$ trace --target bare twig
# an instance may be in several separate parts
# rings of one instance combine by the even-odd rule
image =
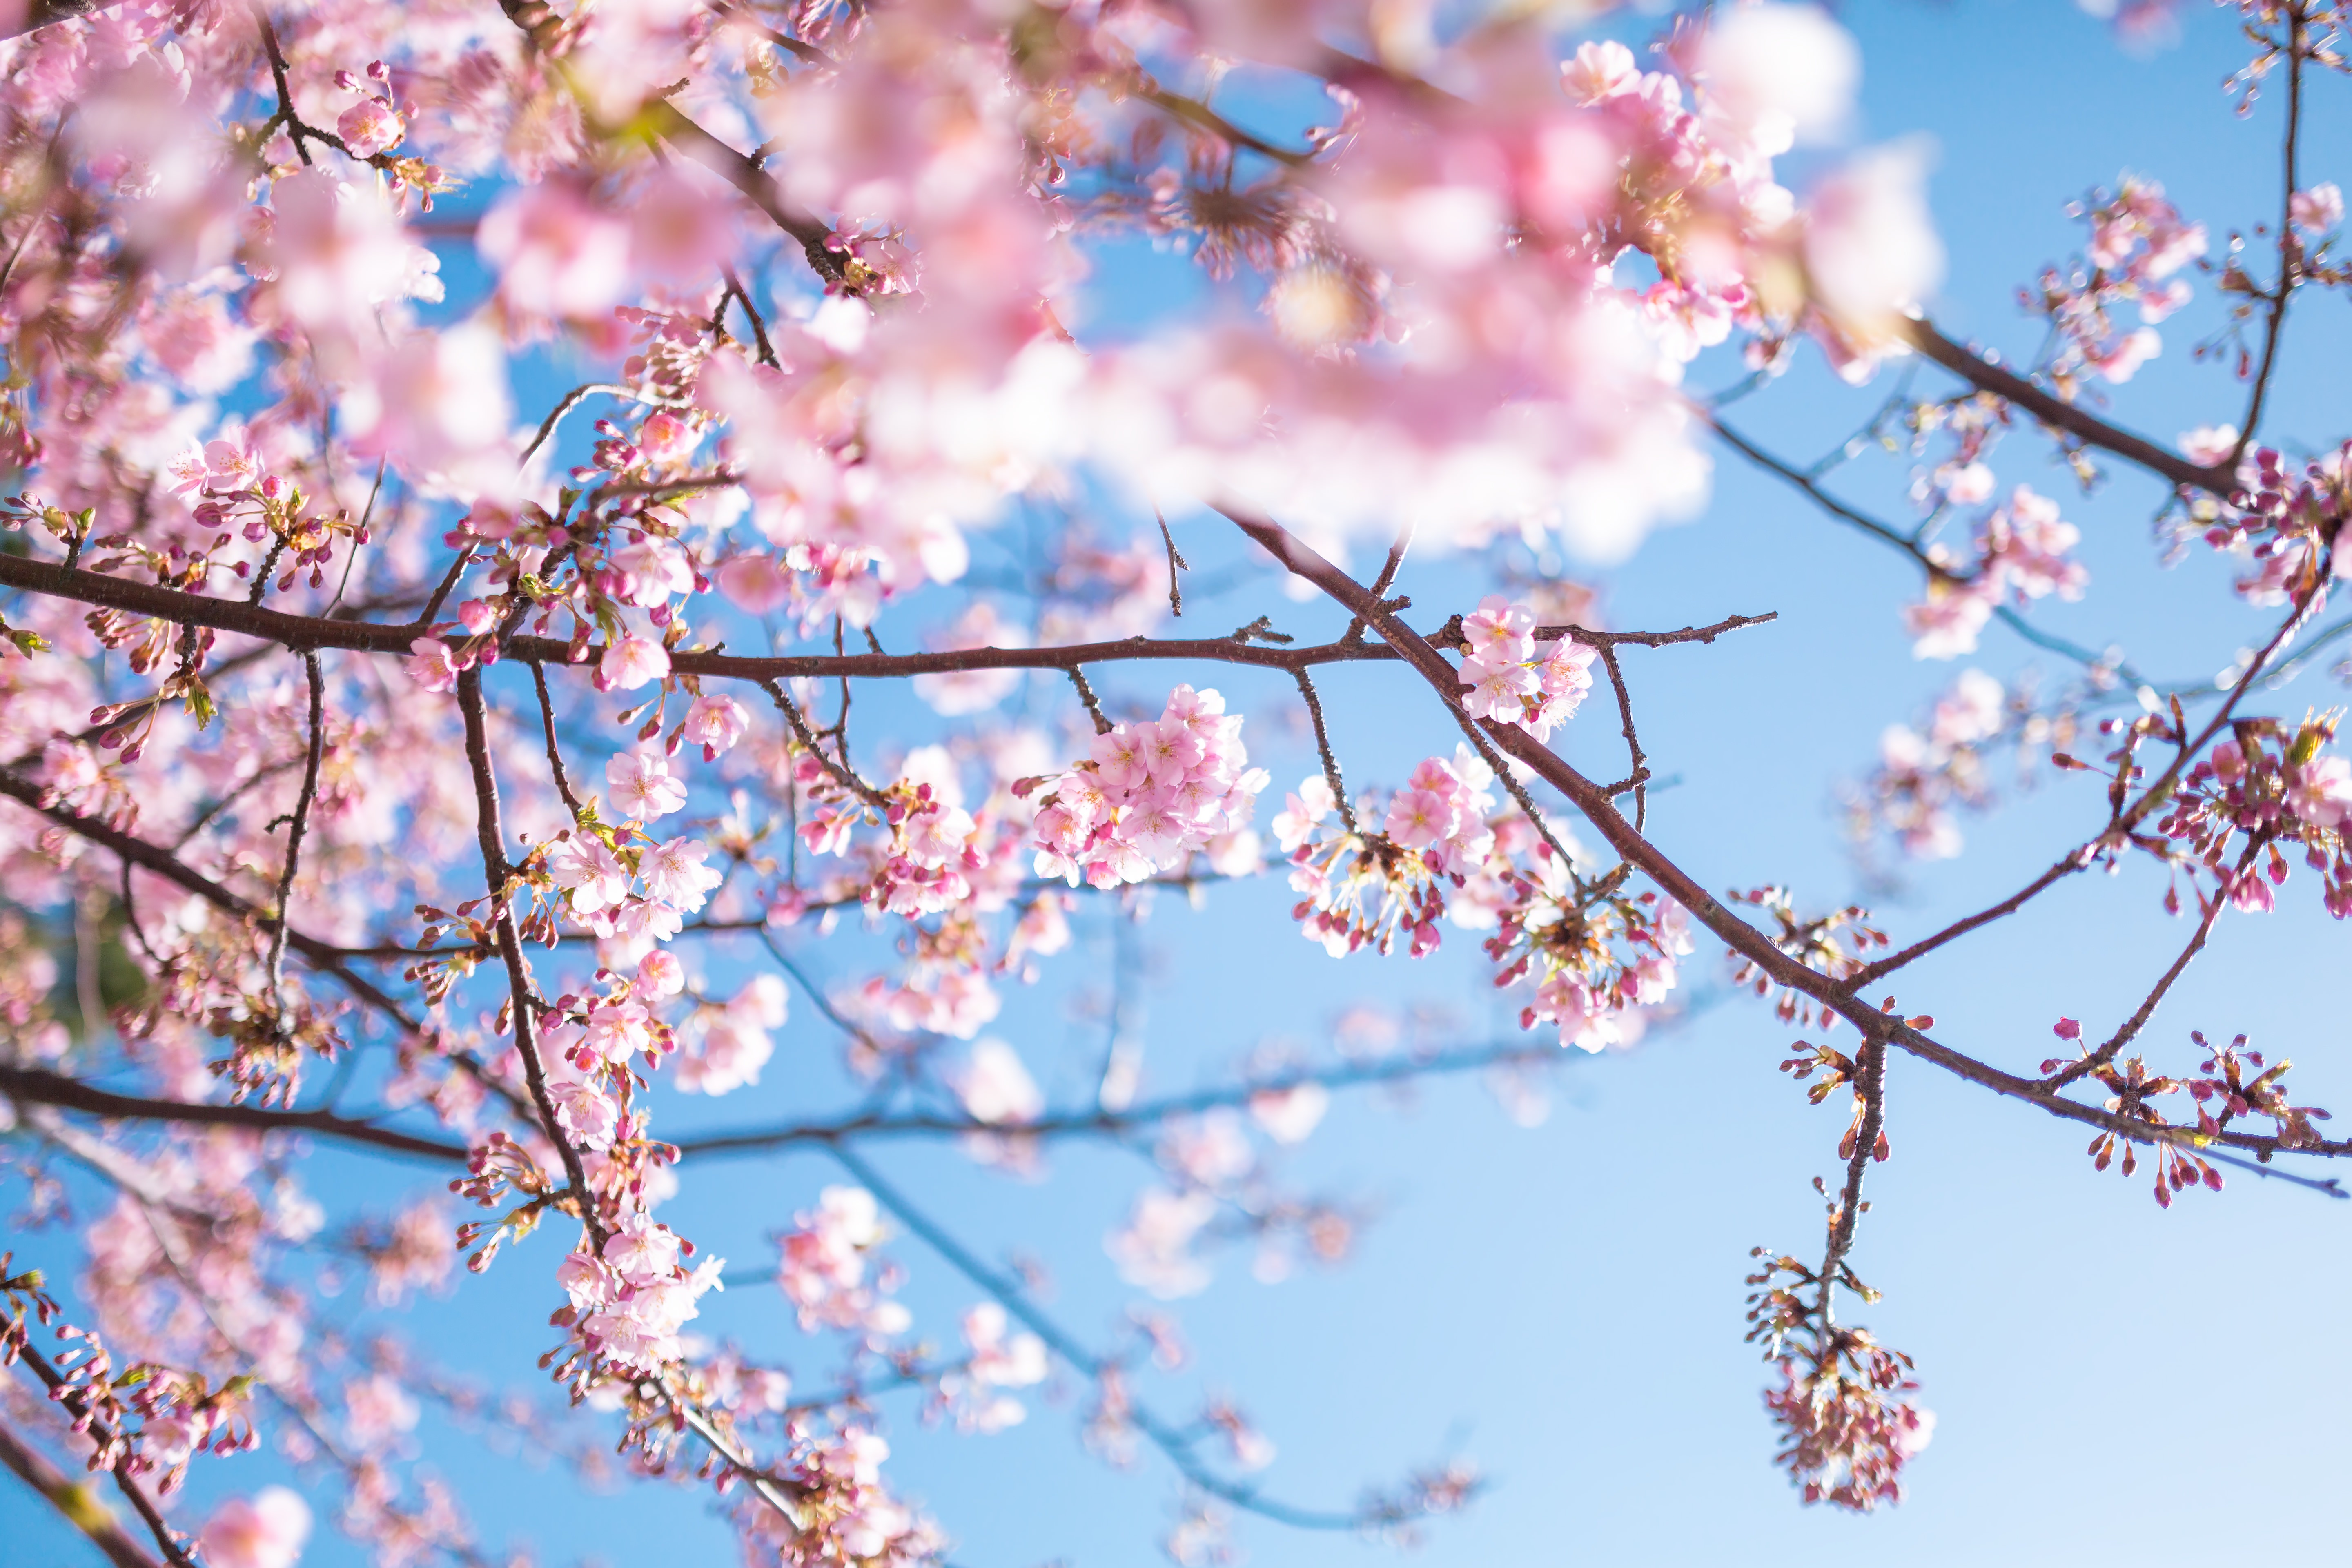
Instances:
[[[302,783],[289,823],[288,846],[277,891],[277,912],[268,956],[268,987],[281,1037],[287,1033],[282,1005],[283,964],[289,930],[289,902],[310,812],[315,802],[323,748],[323,677],[318,652],[306,648],[300,651],[307,680],[309,740]]]

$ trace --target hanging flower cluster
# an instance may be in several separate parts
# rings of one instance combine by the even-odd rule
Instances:
[[[1029,782],[1035,799],[1036,873],[1106,889],[1181,870],[1197,852],[1221,875],[1255,867],[1256,837],[1248,827],[1255,796],[1269,782],[1265,771],[1248,767],[1239,715],[1227,715],[1220,693],[1180,685],[1171,693],[1160,720],[1112,725],[1096,737],[1090,757],[1057,776]]]

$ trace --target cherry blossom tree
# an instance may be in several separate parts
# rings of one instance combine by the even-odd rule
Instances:
[[[1185,1353],[1165,1310],[1139,1307],[1110,1339],[1053,1311],[1041,1261],[988,1257],[875,1151],[922,1140],[1018,1176],[1079,1142],[1131,1153],[1141,1173],[1095,1268],[1156,1299],[1199,1291],[1217,1247],[1254,1248],[1261,1274],[1345,1258],[1362,1213],[1286,1182],[1278,1162],[1356,1089],[1479,1072],[1512,1107],[1550,1062],[1669,1028],[1709,974],[1758,1003],[1751,1029],[1844,1123],[1822,1235],[1755,1254],[1749,1306],[1780,1463],[1806,1502],[1892,1504],[1932,1426],[1912,1361],[1858,1323],[1866,1178],[1894,1150],[1893,1063],[1990,1089],[1984,1116],[2058,1118],[2163,1204],[2244,1171],[2343,1194],[2308,1162],[2352,1153],[2262,1053],[2150,1028],[2183,971],[2287,900],[2352,915],[2352,779],[2334,710],[2272,704],[2352,623],[2325,620],[2352,446],[2303,455],[2266,443],[2280,349],[2299,296],[2342,286],[2343,196],[2302,145],[2306,96],[2342,90],[2344,15],[2315,0],[2232,0],[2246,46],[2229,93],[2284,102],[2273,218],[2225,239],[2135,174],[2081,203],[2082,249],[2022,289],[2041,347],[2011,359],[1946,335],[1918,147],[1843,143],[1863,58],[1826,11],[1775,2],[1596,22],[1588,7],[1294,0],[133,0],[100,10],[20,0],[0,55],[0,455],[10,473],[0,542],[0,1150],[18,1215],[0,1274],[0,1459],[120,1564],[284,1568],[330,1523],[391,1564],[492,1562],[460,1489],[416,1467],[420,1412],[509,1429],[584,1472],[679,1481],[728,1511],[751,1564],[931,1563],[952,1540],[889,1464],[889,1422],[1001,1432],[1051,1383],[1077,1389],[1087,1443],[1172,1476],[1179,1561],[1212,1561],[1228,1515],[1405,1539],[1479,1492],[1467,1463],[1442,1458],[1337,1506],[1292,1500],[1263,1475],[1274,1446],[1228,1396],[1178,1414],[1150,1380]],[[1633,689],[1643,660],[1729,658],[1771,607],[1692,603],[1680,627],[1616,628],[1551,559],[1616,563],[1704,501],[1713,458],[1754,464],[1907,563],[1916,654],[1954,659],[1999,622],[2073,668],[2040,689],[1966,671],[1846,800],[1864,864],[1951,856],[2003,755],[2067,788],[2075,830],[2010,896],[1937,930],[1831,905],[1818,865],[1738,891],[1678,850]],[[1518,1030],[1486,1042],[1351,1014],[1325,1051],[1261,1051],[1191,1093],[1151,1088],[1123,998],[1154,905],[1215,909],[1254,878],[1287,883],[1296,966],[1412,964],[1451,941],[1477,949]],[[1906,972],[2092,871],[2145,866],[2188,933],[2123,1018],[2062,1017],[2033,1049],[1940,1036]],[[2131,473],[2155,484],[2162,549],[2223,553],[2267,637],[2215,682],[2169,687],[2034,625],[2035,605],[2090,591],[2067,489]],[[491,1270],[526,1272],[548,1308],[547,1354],[486,1397],[462,1348],[352,1325]],[[831,1161],[829,1180],[754,1187],[776,1256],[727,1264],[659,1215],[730,1160],[791,1149]],[[2165,444],[2109,415],[2201,286],[2225,314],[2191,357],[2242,409]],[[1744,411],[1811,355],[1886,401],[1817,464],[1751,438]],[[1107,1032],[1082,1100],[1040,1085],[1045,1047],[1004,1026],[1008,994],[1101,983]],[[1090,286],[1132,240],[1190,258],[1203,304],[1125,321]],[[1836,468],[1875,445],[1911,465],[1916,515],[1897,523],[1840,497]],[[1349,729],[1412,717],[1446,739],[1392,777],[1347,776]],[[774,1278],[766,1342],[718,1342],[692,1328],[713,1290],[762,1291]],[[334,1517],[234,1468],[266,1444],[341,1500]],[[925,1322],[899,1297],[910,1272],[954,1278],[970,1310]],[[766,1104],[769,1120],[696,1135],[677,1095]],[[313,1195],[324,1157],[381,1163],[364,1202]],[[1378,715],[1324,700],[1335,666],[1378,667]],[[1442,560],[1496,591],[1416,605],[1416,572]],[[236,1491],[202,1518],[177,1505],[196,1466]],[[1111,973],[1084,974],[1078,927],[1117,934]],[[2116,15],[2126,44],[2172,17],[2148,0]],[[1822,172],[1791,190],[1774,169],[1802,145]],[[1228,630],[1214,606],[1236,592],[1269,607]]]

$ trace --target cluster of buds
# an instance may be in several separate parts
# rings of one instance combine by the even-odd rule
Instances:
[[[307,1055],[331,1061],[347,1047],[337,1025],[349,1004],[317,1005],[303,997],[289,998],[265,991],[247,993],[211,1009],[205,1021],[210,1033],[229,1042],[229,1056],[208,1063],[209,1070],[232,1085],[231,1103],[240,1103],[254,1096],[263,1109],[289,1106],[299,1089],[302,1063]]]
[[[216,438],[183,454],[165,465],[173,493],[194,500],[194,517],[198,526],[221,531],[210,548],[219,550],[239,534],[248,542],[272,542],[259,570],[268,573],[283,557],[288,564],[273,586],[282,593],[309,567],[310,587],[320,588],[337,541],[348,540],[354,550],[369,542],[367,525],[353,522],[341,508],[331,517],[310,513],[299,484],[266,470],[258,453],[243,442]],[[240,559],[227,565],[240,579],[256,572],[255,563]],[[100,547],[132,545],[132,536],[126,534],[94,541]],[[98,563],[93,570],[110,570],[110,563]]]
[[[2267,447],[2256,449],[2239,469],[2240,489],[2209,520],[2204,537],[2210,546],[2252,558],[2257,569],[2236,584],[2237,591],[2252,604],[2265,605],[2296,603],[2314,613],[2329,575],[2328,562],[2345,516],[2352,510],[2352,443],[2347,443],[2292,470],[2283,454]]]
[[[1807,1503],[1824,1501],[1863,1512],[1902,1500],[1902,1468],[1926,1446],[1933,1431],[1933,1415],[1909,1398],[1918,1388],[1908,1355],[1879,1346],[1864,1330],[1834,1330],[1835,1345],[1825,1365],[1791,1358],[1778,1363],[1782,1384],[1765,1393],[1765,1404],[1781,1435],[1775,1460],[1788,1471]]]
[[[2225,1131],[2234,1121],[2252,1115],[2272,1119],[2281,1148],[2306,1147],[2322,1142],[2312,1122],[2330,1119],[2330,1112],[2316,1107],[2294,1105],[2282,1082],[2293,1064],[2285,1059],[2266,1067],[2262,1054],[2246,1050],[2247,1037],[2240,1034],[2227,1046],[2214,1047],[2199,1030],[2189,1037],[2206,1056],[2196,1078],[2183,1079],[2155,1074],[2137,1055],[2118,1066],[2108,1054],[2083,1047],[2074,1059],[2053,1058],[2041,1064],[2045,1075],[2063,1069],[2093,1077],[2111,1091],[2104,1108],[2153,1131],[2174,1126],[2151,1101],[2186,1089],[2197,1105],[2196,1139],[2201,1142]],[[2147,1138],[2155,1149],[2154,1197],[2168,1208],[2174,1194],[2199,1184],[2219,1192],[2224,1184],[2218,1169],[2169,1135]],[[2127,1178],[2136,1173],[2139,1159],[2133,1141],[2110,1131],[2095,1137],[2086,1152],[2102,1172],[2120,1154],[2121,1173]],[[2053,1032],[2072,1045],[2080,1041],[2082,1030],[2075,1019],[2061,1018]]]
[[[763,1501],[747,1502],[739,1517],[746,1533],[746,1561],[786,1568],[918,1568],[940,1561],[947,1543],[931,1521],[892,1497],[882,1481],[881,1466],[890,1451],[882,1437],[852,1425],[822,1436],[795,1421],[788,1428],[789,1455],[768,1475],[771,1488],[791,1496],[791,1509],[782,1510]]]
[[[703,428],[690,415],[658,409],[646,416],[633,434],[608,419],[595,422],[596,440],[589,465],[573,468],[571,476],[576,484],[593,485],[617,478],[643,479],[679,470],[702,439]],[[614,503],[625,511],[644,498],[622,496]]]
[[[214,1390],[204,1376],[143,1362],[119,1370],[99,1335],[60,1321],[60,1308],[39,1269],[13,1270],[13,1254],[0,1252],[0,1371],[22,1360],[38,1360],[52,1400],[68,1414],[70,1428],[89,1444],[89,1468],[113,1469],[125,1476],[156,1476],[158,1491],[168,1495],[181,1485],[190,1460],[200,1451],[225,1456],[254,1448],[258,1441],[249,1411],[255,1379],[236,1375]],[[27,1315],[42,1329],[56,1323],[55,1336],[75,1347],[51,1359],[32,1344]]]
[[[1868,922],[1869,912],[1858,905],[1805,921],[1797,916],[1791,894],[1783,887],[1766,886],[1726,895],[1730,902],[1753,906],[1770,915],[1777,929],[1771,934],[1772,942],[1782,953],[1832,980],[1843,980],[1864,969],[1870,948],[1891,946],[1891,939]],[[1734,972],[1733,984],[1751,986],[1758,998],[1770,998],[1779,992],[1773,1009],[1780,1022],[1832,1030],[1839,1025],[1837,1013],[1793,988],[1779,986],[1757,963],[1748,959]]]
[[[2167,856],[2206,872],[2242,911],[2265,912],[2274,907],[2274,889],[2288,879],[2290,866],[2279,845],[2299,842],[2306,864],[2323,878],[2325,906],[2338,920],[2352,915],[2352,762],[2320,750],[2334,739],[2339,719],[2331,712],[2294,726],[2269,718],[2236,721],[2231,739],[2219,742],[2181,777],[2157,824],[2157,832],[2178,847]],[[2177,713],[2147,715],[2123,727],[2124,742],[2108,758],[2115,767],[2116,793],[2140,771],[2133,757],[2144,739],[2178,743],[2184,725]],[[2167,908],[2178,912],[2179,903],[2177,889],[2167,894]]]
[[[1935,1417],[1910,1398],[1918,1390],[1910,1356],[1879,1345],[1865,1329],[1837,1325],[1825,1311],[1829,1288],[1842,1286],[1872,1303],[1880,1298],[1840,1261],[1829,1281],[1800,1260],[1759,1247],[1750,1254],[1762,1263],[1748,1278],[1748,1342],[1762,1343],[1766,1359],[1775,1363],[1781,1383],[1764,1394],[1764,1404],[1780,1432],[1777,1458],[1808,1502],[1826,1501],[1862,1512],[1902,1500],[1902,1468],[1930,1441]]]
[[[454,189],[457,183],[439,165],[419,156],[394,153],[419,113],[415,103],[395,99],[389,68],[383,60],[374,60],[358,76],[344,68],[334,73],[334,85],[359,99],[338,117],[335,132],[351,156],[381,170],[393,195],[404,206],[406,191],[412,188],[419,193],[424,212],[431,212],[435,196]]]
[[[152,695],[92,709],[90,723],[102,729],[98,742],[105,750],[119,750],[125,763],[134,763],[142,755],[163,710],[172,702],[181,702],[201,729],[207,727],[219,710],[203,674],[205,658],[215,640],[215,631],[189,624],[174,626],[163,621],[134,621],[103,610],[89,616],[92,630],[109,646],[132,645],[131,662],[134,673],[144,674],[157,666],[167,650],[174,655],[174,666]]]

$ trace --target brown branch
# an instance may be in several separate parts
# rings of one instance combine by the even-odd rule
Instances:
[[[70,1479],[5,1424],[0,1424],[0,1462],[50,1504],[68,1522],[89,1538],[116,1568],[159,1568],[158,1559],[131,1539],[88,1483]]]
[[[1073,665],[1067,672],[1097,734],[1108,734],[1115,727],[1102,707],[1098,698],[1080,667]]]
[[[470,1153],[466,1146],[414,1136],[323,1110],[298,1111],[268,1110],[247,1104],[215,1104],[150,1099],[98,1089],[67,1075],[0,1063],[0,1093],[21,1104],[42,1104],[116,1120],[237,1127],[263,1132],[289,1131],[308,1132],[393,1152],[433,1159],[463,1162]]]
[[[1150,1100],[1117,1110],[1100,1110],[1049,1112],[1025,1123],[983,1123],[970,1118],[916,1113],[887,1115],[877,1112],[835,1121],[814,1121],[740,1129],[675,1141],[682,1153],[691,1156],[751,1154],[784,1148],[881,1137],[957,1136],[977,1133],[1038,1139],[1079,1136],[1115,1138],[1214,1108],[1244,1105],[1259,1093],[1277,1093],[1308,1085],[1335,1089],[1415,1079],[1517,1063],[1559,1062],[1564,1059],[1556,1047],[1514,1043],[1398,1058],[1391,1060],[1293,1073]]]
[[[1747,923],[1632,826],[1603,790],[1517,726],[1482,724],[1495,742],[1563,793],[1619,855],[1644,873],[1702,925],[1777,984],[1794,990],[1853,1024],[1866,1038],[1880,1037],[1970,1082],[2036,1105],[2053,1115],[2104,1129],[2134,1142],[2196,1149],[2215,1142],[2265,1157],[2283,1151],[2336,1157],[2352,1155],[2352,1140],[2285,1145],[2276,1135],[2203,1134],[2189,1127],[2158,1127],[2066,1099],[2037,1080],[2017,1077],[1952,1048],[1858,999],[1847,984],[1833,981],[1780,951],[1766,933]],[[1222,508],[1218,509],[1284,565],[1367,620],[1458,711],[1458,675],[1437,650],[1379,604],[1356,581],[1276,524]]]
[[[2073,437],[2084,445],[2105,450],[2171,481],[2177,488],[2207,491],[2225,499],[2237,488],[2233,464],[2201,467],[2156,443],[2115,426],[2062,400],[2010,370],[1947,338],[1924,319],[1905,321],[1902,329],[1910,344],[1927,358],[1983,391],[1990,392],[2026,409],[2042,423]]]
[[[752,658],[683,649],[670,655],[674,672],[702,677],[759,680],[801,678],[890,679],[984,669],[1066,669],[1076,664],[1138,660],[1196,659],[1284,669],[1336,662],[1394,659],[1396,654],[1382,647],[1332,644],[1303,648],[1261,646],[1235,638],[1133,639],[1035,648],[981,648],[905,654],[811,655]],[[430,621],[387,623],[299,616],[124,578],[70,569],[26,557],[0,553],[0,588],[14,588],[184,625],[191,624],[278,643],[405,657],[413,641],[430,633]],[[508,657],[566,667],[601,658],[603,645],[590,645],[575,658],[572,643],[555,638],[516,636],[506,642]]]
[[[1842,1263],[1852,1248],[1861,1207],[1861,1195],[1867,1166],[1873,1160],[1885,1126],[1886,1052],[1883,1040],[1866,1037],[1858,1051],[1856,1091],[1863,1104],[1843,1186],[1831,1218],[1824,1259],[1818,1276],[1821,1291],[1817,1313],[1822,1359],[1825,1364],[1834,1343],[1831,1332],[1835,1323],[1833,1292]]]
[[[1244,130],[1200,100],[1165,90],[1148,79],[1133,89],[1135,96],[1180,121],[1238,147],[1245,148],[1296,171],[1313,164],[1313,154],[1280,146]]]
[[[274,929],[278,922],[257,905],[198,872],[164,849],[62,805],[47,804],[45,788],[0,769],[0,795],[13,798],[57,824],[115,853],[122,861],[160,876],[216,907],[266,929]],[[379,987],[350,970],[341,961],[340,949],[295,930],[288,933],[289,945],[412,1036],[424,1034],[424,1026]]]
[[[2270,295],[2262,355],[2241,431],[2227,465],[2233,473],[2240,458],[2255,439],[2277,361],[2289,300],[2301,278],[2303,247],[2293,220],[2293,200],[2297,191],[2304,67],[2308,57],[2305,46],[2307,15],[2303,5],[2290,5],[2287,15],[2288,48],[2287,106],[2283,153],[2284,177],[2278,231],[2278,274]]]
[[[1307,672],[1302,668],[1294,671],[1296,681],[1309,714],[1322,771],[1337,808],[1349,832],[1354,834],[1360,831],[1355,816],[1329,737],[1319,697]]]
[[[119,1457],[108,1468],[117,1487],[144,1523],[172,1568],[197,1568],[194,1560],[143,1486],[129,1469],[132,1456],[126,1442]],[[31,1351],[18,1358],[47,1389],[52,1399],[78,1419],[94,1415],[85,1397],[68,1388],[68,1379],[55,1369],[46,1354]],[[119,1435],[107,1432],[99,1441]]]
[[[2206,945],[2220,915],[2229,902],[2230,884],[2218,888],[2188,943],[2124,1024],[2095,1051],[2051,1076],[2046,1081],[2053,1088],[2063,1088],[2110,1062],[2143,1028],[2172,985]],[[2246,847],[2235,869],[2236,876],[2244,876],[2253,864],[2268,839],[2257,837]]]
[[[1039,1308],[1016,1279],[984,1262],[942,1226],[929,1217],[867,1162],[845,1146],[834,1144],[827,1151],[903,1226],[972,1283],[989,1294],[1073,1370],[1094,1382],[1117,1373],[1120,1366],[1116,1358],[1097,1355]],[[1127,1419],[1160,1451],[1190,1486],[1238,1508],[1295,1528],[1318,1530],[1359,1530],[1383,1521],[1373,1500],[1352,1511],[1303,1509],[1268,1498],[1255,1487],[1227,1479],[1202,1464],[1188,1434],[1138,1402],[1128,1407]]]
[[[1155,507],[1155,517],[1163,537],[1169,565],[1169,596],[1172,616],[1181,617],[1182,598],[1178,575],[1180,569],[1189,569],[1189,563],[1177,549],[1164,515]]]
[[[578,1150],[563,1133],[551,1100],[536,1038],[534,1009],[536,1002],[511,908],[510,868],[506,858],[497,783],[489,753],[479,667],[460,673],[457,690],[465,724],[466,746],[478,808],[478,836],[489,900],[495,907],[498,946],[509,976],[514,1043],[522,1063],[530,1098],[545,1133],[558,1152],[577,1215],[601,1252],[608,1234],[596,1210]]]
[[[2227,723],[2257,677],[2305,618],[2313,599],[2302,601],[2247,668],[2218,711],[2199,734],[2179,747],[2175,757],[2128,808],[2116,808],[2103,835],[2074,849],[2018,892],[1857,972],[1846,984],[1850,991],[1864,987],[1945,945],[1959,936],[2011,913],[2059,880],[2095,863],[2102,845],[2122,843],[2145,817],[2168,798],[2174,784],[2189,763]]]
[[[290,817],[288,847],[277,890],[276,914],[268,959],[268,986],[272,1006],[281,1014],[278,1026],[281,1035],[287,1033],[282,1016],[283,963],[288,941],[289,900],[299,868],[300,853],[316,795],[323,749],[323,677],[317,651],[308,648],[300,650],[307,678],[309,737],[304,774],[295,808]]]
[[[574,822],[578,822],[583,807],[571,788],[560,750],[551,700],[542,665],[533,660],[530,663],[545,734],[546,749],[553,781]]]

